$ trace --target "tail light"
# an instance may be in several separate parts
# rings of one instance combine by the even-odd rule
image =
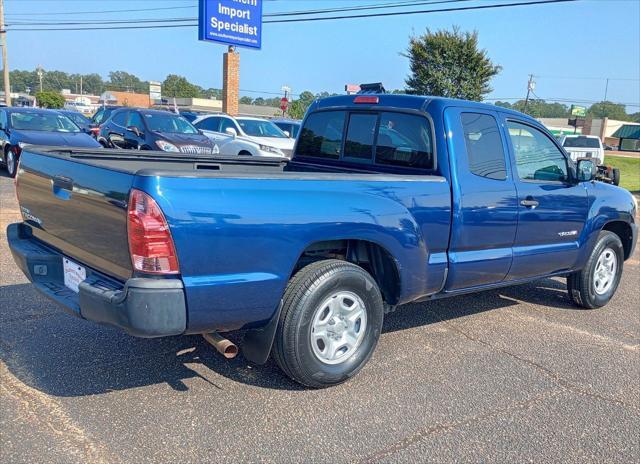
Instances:
[[[179,266],[171,233],[165,218],[160,208],[152,197],[141,191],[133,189],[130,195],[128,210],[128,237],[130,253],[134,270],[154,274],[175,274],[179,272]]]
[[[354,103],[359,104],[378,104],[379,102],[379,97],[375,96],[356,96],[354,99]]]

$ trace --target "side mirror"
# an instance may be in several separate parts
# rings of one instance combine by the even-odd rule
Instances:
[[[134,133],[137,137],[141,137],[143,133],[142,133],[138,127],[134,126],[131,126],[127,127],[127,130]]]
[[[225,133],[228,135],[232,136],[233,138],[237,137],[237,132],[235,128],[229,127],[225,129]]]
[[[597,167],[592,159],[579,159],[577,163],[577,174],[579,182],[587,182],[592,180],[596,177],[597,171]]]
[[[283,131],[285,135],[289,138],[291,138],[290,132],[285,130],[286,131]]]

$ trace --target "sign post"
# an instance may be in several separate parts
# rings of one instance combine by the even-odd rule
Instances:
[[[199,40],[215,42],[233,46],[261,49],[262,17],[262,0],[199,0]]]

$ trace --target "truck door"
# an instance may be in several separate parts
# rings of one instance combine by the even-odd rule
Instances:
[[[445,123],[448,134],[448,148],[452,175],[453,203],[452,233],[449,249],[449,270],[445,290],[450,291],[471,287],[501,282],[507,276],[512,260],[512,248],[516,233],[518,208],[516,190],[509,163],[507,146],[500,129],[498,114],[492,111],[460,108],[448,108],[445,112]]]
[[[567,157],[553,138],[532,123],[505,116],[503,126],[509,141],[510,153],[518,197],[518,225],[514,247],[514,257],[508,279],[513,280],[544,275],[572,268],[578,257],[579,241],[588,213],[588,198],[585,186],[575,181],[570,171]]]

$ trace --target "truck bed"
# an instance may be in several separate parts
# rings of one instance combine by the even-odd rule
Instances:
[[[189,307],[188,333],[222,329],[229,330],[268,319],[273,313],[296,263],[309,248],[326,242],[364,240],[379,245],[403,264],[398,270],[404,283],[397,300],[404,302],[441,290],[446,273],[446,254],[451,222],[451,189],[445,178],[437,175],[402,175],[273,159],[203,158],[152,152],[24,147],[16,187],[27,233],[90,271],[122,283],[140,276],[133,271],[128,247],[127,210],[131,189],[138,189],[153,197],[165,216],[175,243],[180,272]]]

